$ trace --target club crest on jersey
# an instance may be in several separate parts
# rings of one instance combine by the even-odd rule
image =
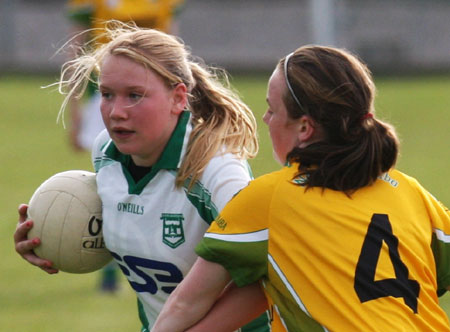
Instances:
[[[167,245],[172,248],[175,248],[185,242],[183,223],[184,218],[182,214],[162,213],[160,218],[163,222],[163,238],[162,236],[163,243]]]

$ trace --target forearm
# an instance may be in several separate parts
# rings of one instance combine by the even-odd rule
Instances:
[[[201,321],[189,328],[186,332],[207,332],[211,331],[220,332],[229,332],[237,330],[254,319],[260,316],[268,307],[267,301],[259,283],[258,282],[241,288],[239,288],[233,283],[230,284],[213,307]]]
[[[173,294],[169,298],[160,314],[159,314],[158,319],[151,331],[154,332],[180,332],[184,331],[201,319],[208,311],[213,304],[214,300],[206,301],[201,301],[197,300],[190,302],[186,296],[183,296],[183,292],[178,292],[178,294],[176,289]]]
[[[183,331],[187,329],[205,316],[230,280],[228,272],[219,264],[209,262],[199,258],[194,265],[184,280],[177,287],[165,304],[151,332],[174,332]]]

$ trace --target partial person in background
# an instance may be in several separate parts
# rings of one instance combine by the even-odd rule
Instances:
[[[255,156],[258,148],[256,122],[251,111],[228,86],[227,76],[194,59],[180,39],[157,30],[134,27],[115,21],[107,31],[108,42],[67,63],[63,68],[60,83],[60,91],[68,91],[67,99],[82,92],[88,79],[92,79],[91,73],[96,70],[101,96],[101,112],[106,128],[96,139],[92,155],[98,190],[103,206],[103,232],[105,244],[136,293],[140,317],[144,332],[151,328],[167,298],[188,272],[197,257],[194,249],[211,223],[228,201],[252,179],[247,159]],[[28,231],[32,226],[32,221],[26,222],[27,205],[19,207],[19,222],[14,237],[16,250],[24,259],[50,273],[56,273],[51,261],[40,259],[32,250],[41,243],[39,238],[26,239]],[[247,326],[241,331],[270,332],[269,316],[264,314]],[[222,331],[222,319],[212,331]],[[243,310],[238,303],[234,310]]]
[[[68,16],[73,24],[72,31],[75,37],[71,42],[76,46],[84,45],[88,40],[95,39],[91,46],[108,41],[101,37],[106,21],[113,19],[125,22],[133,21],[137,26],[157,29],[167,33],[176,34],[178,30],[176,19],[184,0],[69,0],[67,10]],[[105,128],[101,117],[100,108],[101,97],[94,80],[89,82],[83,99],[71,98],[69,104],[70,118],[69,137],[71,145],[75,150],[84,150],[91,151],[93,143],[98,134]],[[118,288],[118,272],[116,263],[111,263],[101,270],[100,290],[107,292],[115,292]],[[78,54],[71,54],[72,59]],[[89,33],[83,32],[90,28]]]
[[[151,332],[214,331],[214,322],[226,316],[227,323],[234,321],[241,324],[254,314],[232,309],[237,301],[246,301],[248,309],[265,302],[260,284],[263,285],[274,316],[272,331],[450,331],[449,322],[445,311],[440,307],[438,297],[450,288],[450,212],[413,178],[394,168],[398,155],[399,143],[393,127],[374,116],[375,87],[369,70],[358,58],[347,51],[335,48],[316,46],[305,46],[281,59],[269,80],[267,97],[268,107],[263,120],[268,126],[276,159],[285,166],[280,170],[255,179],[231,200],[213,223],[196,249],[200,257],[187,276],[168,299]],[[241,287],[216,300],[231,280]]]
[[[181,10],[184,0],[69,0],[67,6],[67,15],[72,23],[72,33],[75,37],[71,42],[76,46],[84,45],[89,40],[96,39],[91,46],[95,47],[98,43],[106,42],[105,37],[100,37],[108,20],[116,20],[124,22],[134,22],[137,26],[156,29],[167,33],[178,34],[177,16]],[[94,140],[104,127],[99,111],[100,97],[97,87],[94,82],[89,82],[84,99],[80,100],[72,98],[69,105],[71,119],[69,133],[70,143],[75,150],[91,150]],[[71,54],[72,59],[78,54]],[[88,33],[84,32],[89,29]]]

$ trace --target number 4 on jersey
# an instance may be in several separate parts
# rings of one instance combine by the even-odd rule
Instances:
[[[401,259],[398,250],[398,238],[393,234],[391,225],[388,216],[383,214],[373,214],[360,254],[355,273],[354,288],[361,302],[373,300],[382,297],[392,296],[397,298],[402,297],[406,305],[412,309],[414,313],[417,313],[417,299],[420,289],[419,283],[415,280],[408,279],[409,273],[408,269]],[[395,272],[395,278],[380,280],[375,280],[376,269],[382,246],[384,240],[389,249],[389,256]]]

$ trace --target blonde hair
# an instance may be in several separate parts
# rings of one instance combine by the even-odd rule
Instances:
[[[157,30],[141,28],[117,21],[108,21],[104,34],[110,41],[106,44],[94,45],[95,40],[89,44],[91,50],[85,50],[79,57],[64,64],[58,84],[60,93],[67,95],[59,113],[61,117],[70,98],[80,98],[83,94],[89,81],[93,80],[91,75],[100,73],[100,63],[107,54],[125,56],[153,71],[161,77],[169,89],[180,83],[184,83],[188,91],[188,107],[192,114],[193,128],[185,156],[177,176],[176,185],[181,187],[187,179],[191,185],[200,177],[210,159],[219,151],[224,153],[231,152],[244,159],[252,158],[256,155],[258,148],[255,119],[250,109],[243,103],[235,92],[231,90],[226,73],[203,65],[198,61],[194,61],[190,53],[180,39]]]

